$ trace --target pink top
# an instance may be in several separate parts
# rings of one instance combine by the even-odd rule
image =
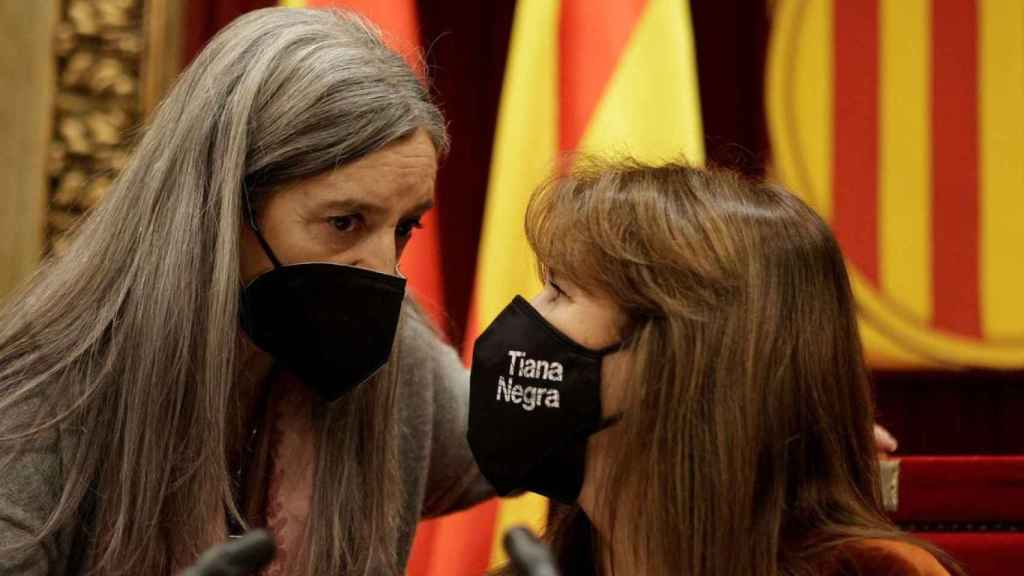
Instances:
[[[267,527],[277,542],[277,553],[272,563],[261,573],[265,576],[298,576],[297,561],[301,559],[305,529],[311,506],[316,453],[316,439],[313,424],[314,393],[289,373],[281,373],[271,392],[266,423],[270,434],[270,455],[266,485],[265,512]]]

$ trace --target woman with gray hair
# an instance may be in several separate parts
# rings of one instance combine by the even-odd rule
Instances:
[[[192,563],[202,551],[251,526],[266,526],[278,540],[278,556],[269,574],[401,574],[417,520],[467,506],[489,495],[465,441],[468,379],[458,359],[406,301],[398,263],[404,246],[432,203],[437,162],[448,146],[443,117],[414,73],[364,22],[344,14],[309,10],[265,9],[242,17],[216,37],[188,69],[154,115],[133,156],[101,205],[83,221],[67,254],[50,260],[0,312],[0,574],[174,574]]]

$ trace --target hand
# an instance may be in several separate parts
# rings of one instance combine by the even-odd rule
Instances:
[[[205,552],[194,565],[184,571],[180,576],[241,576],[258,572],[272,560],[275,552],[275,544],[270,534],[263,530],[254,530],[248,532],[240,538],[228,542],[211,548]]]
[[[888,454],[894,452],[898,449],[898,442],[886,429],[876,423],[874,426],[874,432],[875,444],[878,451],[883,454]]]

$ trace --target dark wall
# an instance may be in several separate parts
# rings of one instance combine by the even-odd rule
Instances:
[[[212,36],[235,18],[244,13],[253,10],[278,4],[275,0],[187,0],[185,23],[186,28],[184,45],[185,55],[184,62],[190,62]]]
[[[712,2],[697,0],[691,3],[705,135],[705,142],[709,158],[712,163],[740,170],[752,176],[763,176],[769,160],[764,103],[764,76],[770,19],[766,0],[717,0]]]
[[[453,322],[456,341],[461,339],[472,290],[497,112],[504,72],[504,66],[514,11],[514,0],[496,0],[487,2],[450,2],[420,1],[421,30],[433,85],[449,123],[452,142],[451,153],[439,170],[437,208],[441,228],[442,258],[446,288],[446,305]]]

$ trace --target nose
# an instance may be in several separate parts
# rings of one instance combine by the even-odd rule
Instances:
[[[397,252],[394,233],[390,229],[385,229],[365,238],[355,250],[351,265],[372,270],[381,273],[395,275],[397,268]]]

